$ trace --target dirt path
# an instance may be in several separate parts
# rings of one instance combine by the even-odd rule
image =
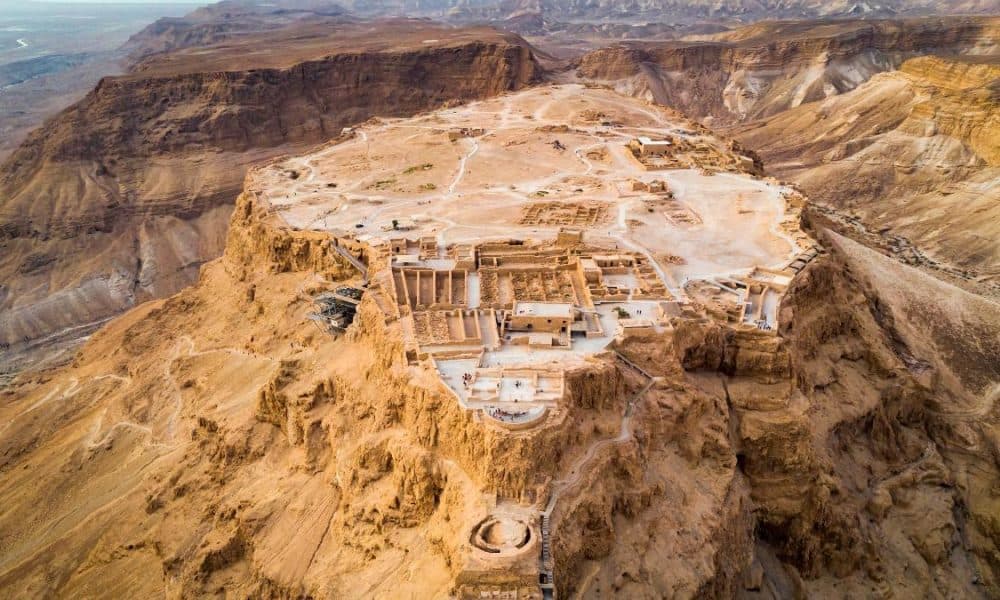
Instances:
[[[615,437],[593,442],[583,456],[578,459],[570,470],[570,478],[555,481],[553,485],[553,491],[543,513],[546,517],[550,517],[561,496],[567,491],[579,483],[582,476],[585,471],[584,467],[596,456],[599,451],[611,445],[625,442],[632,439],[631,421],[632,411],[635,402],[648,392],[660,378],[652,378],[638,391],[630,397],[626,404],[625,412],[622,419],[619,434]]]
[[[645,385],[627,400],[618,435],[613,438],[599,440],[591,444],[585,453],[574,464],[570,471],[569,477],[554,482],[548,503],[539,516],[542,524],[542,544],[543,552],[540,566],[540,570],[546,580],[551,584],[552,588],[542,587],[543,598],[553,598],[554,586],[553,565],[546,564],[551,560],[551,516],[563,494],[580,483],[587,466],[598,454],[602,450],[614,444],[623,443],[632,439],[631,418],[635,402],[644,396],[661,377],[649,378]],[[636,369],[645,375],[644,371],[629,361],[625,361],[629,366]]]
[[[173,374],[174,363],[181,358],[195,357],[222,352],[252,358],[259,358],[274,362],[272,358],[254,354],[243,349],[232,347],[213,348],[201,351],[195,350],[195,344],[190,336],[184,335],[179,338],[175,344],[170,357],[164,364],[164,377],[171,387],[175,400],[175,408],[168,421],[166,432],[166,437],[172,440],[177,440],[177,427],[183,408],[183,398],[181,392],[181,388]],[[186,347],[187,351],[182,355],[182,347]]]
[[[454,194],[456,188],[464,177],[466,170],[466,165],[469,159],[479,151],[479,143],[473,138],[466,138],[471,140],[472,144],[472,150],[461,158],[457,175],[453,181],[449,186],[446,197]]]

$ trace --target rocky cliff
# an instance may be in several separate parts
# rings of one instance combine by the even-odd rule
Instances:
[[[678,594],[758,598],[850,596],[855,597],[991,597],[997,593],[997,549],[1000,543],[996,522],[998,392],[1000,365],[996,360],[1000,305],[940,282],[836,234],[820,232],[829,250],[798,276],[783,303],[779,337],[734,330],[706,321],[676,319],[668,339],[631,341],[618,348],[670,383],[640,410],[660,413],[639,437],[640,456],[671,471],[657,493],[645,498],[607,491],[595,482],[569,515],[571,538],[561,547],[571,588],[584,580],[589,597],[618,593],[635,597]],[[699,567],[684,563],[684,541],[694,539],[719,549],[712,577],[699,588],[685,578]],[[707,529],[692,514],[714,488],[716,529]],[[619,479],[650,482],[650,470],[640,479],[629,468],[644,461],[630,456],[615,465]],[[660,493],[669,496],[668,508],[649,508],[658,520],[646,520],[642,506],[657,506]],[[665,447],[680,450],[678,457],[653,459]]]
[[[773,172],[800,185],[826,217],[827,225],[975,291],[992,295],[998,294],[1000,249],[997,245],[997,212],[998,133],[1000,126],[996,88],[1000,77],[996,56],[971,57],[924,57],[907,60],[898,71],[879,75],[851,92],[742,126],[734,132],[743,143],[758,150]]]
[[[894,70],[908,57],[929,53],[955,53],[982,54],[997,51],[996,43],[1000,22],[995,17],[969,18],[958,17],[899,20],[763,23],[688,42],[622,43],[593,52],[579,59],[577,74],[584,78],[609,82],[628,94],[645,96],[718,126],[773,115],[802,104],[849,91],[879,72]]]
[[[378,115],[406,115],[447,103],[490,96],[531,84],[537,73],[531,50],[517,38],[486,29],[444,29],[426,23],[396,22],[385,27],[385,38],[372,37],[366,30],[318,26],[272,32],[188,54],[165,54],[141,63],[132,75],[105,78],[86,98],[40,128],[4,163],[0,177],[0,274],[0,343],[22,349],[48,336],[75,333],[145,299],[169,295],[193,281],[202,262],[221,254],[229,212],[248,164],[337,137],[342,127]]]
[[[998,584],[995,558],[999,540],[993,517],[996,494],[987,490],[996,476],[996,396],[1000,365],[988,356],[995,354],[998,306],[899,264],[831,232],[826,238],[832,256],[815,264],[796,281],[783,308],[782,334],[786,339],[796,381],[786,408],[777,411],[749,413],[741,429],[758,443],[746,445],[746,460],[759,503],[765,517],[761,538],[810,579],[824,570],[846,580],[847,589],[868,585],[900,595],[994,595]],[[773,464],[780,463],[790,476],[784,489],[773,480]],[[828,585],[822,577],[806,585],[818,592]],[[791,443],[761,447],[771,435]]]
[[[514,512],[561,492],[551,511],[552,553],[559,593],[587,597],[734,597],[891,596],[992,597],[998,593],[998,424],[1000,307],[817,227],[827,251],[797,276],[782,304],[779,333],[739,330],[702,318],[676,317],[667,331],[628,340],[567,372],[567,397],[538,429],[514,433],[474,418],[433,372],[406,358],[400,323],[374,281],[363,296],[354,324],[339,338],[313,326],[313,298],[356,277],[328,235],[289,228],[268,206],[251,173],[233,211],[223,256],[202,266],[197,283],[168,299],[144,303],[102,327],[67,367],[18,377],[4,388],[0,412],[0,545],[0,589],[14,596],[81,597],[240,595],[278,597],[463,597],[482,577],[481,558],[469,548],[470,530],[499,507]],[[537,580],[494,570],[490,582],[516,583],[525,594],[538,593]]]
[[[146,303],[118,319],[93,337],[68,371],[70,379],[36,397],[56,373],[24,377],[5,389],[4,420],[11,425],[0,432],[0,471],[13,478],[0,492],[10,510],[0,520],[0,537],[8,550],[0,561],[0,588],[25,595],[113,597],[120,594],[203,596],[224,588],[248,596],[367,597],[381,595],[448,596],[469,564],[468,532],[499,499],[534,501],[592,438],[609,434],[611,417],[622,410],[627,378],[613,363],[598,361],[569,375],[568,408],[575,416],[555,415],[539,430],[519,436],[474,420],[439,380],[407,365],[398,328],[367,293],[349,334],[337,340],[311,325],[311,295],[347,280],[353,270],[322,235],[288,229],[249,190],[238,198],[224,256],[203,266],[199,283],[168,299]],[[54,485],[64,490],[39,513],[30,507]],[[24,535],[42,521],[53,525],[42,535]],[[22,466],[38,459],[40,470]],[[97,474],[113,466],[111,478]]]

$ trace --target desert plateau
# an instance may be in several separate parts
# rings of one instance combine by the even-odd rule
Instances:
[[[1000,592],[1000,5],[991,0],[846,2],[743,0],[343,2],[226,0],[178,15],[173,4],[114,49],[115,65],[88,92],[51,98],[46,119],[0,111],[0,128],[33,126],[0,163],[0,598],[190,598],[526,600],[589,599],[998,598]],[[60,66],[60,77],[91,76],[110,62]]]

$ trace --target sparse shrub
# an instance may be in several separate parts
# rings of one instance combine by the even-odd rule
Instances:
[[[403,175],[408,175],[418,171],[425,171],[429,170],[433,168],[433,163],[424,163],[420,165],[416,165],[409,167],[403,171]]]

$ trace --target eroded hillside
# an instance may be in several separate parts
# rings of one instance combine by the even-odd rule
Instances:
[[[580,58],[576,73],[585,79],[606,82],[624,93],[651,99],[718,127],[774,115],[797,106],[853,90],[877,73],[894,70],[908,58],[930,53],[968,54],[973,55],[996,53],[1000,20],[994,17],[971,18],[959,17],[902,20],[774,22],[762,23],[711,36],[699,36],[699,41],[625,42],[595,51]]]
[[[422,22],[381,23],[384,35],[372,36],[367,26],[311,26],[264,33],[193,51],[159,54],[139,64],[130,75],[105,78],[87,97],[39,129],[4,163],[0,177],[0,340],[12,366],[15,353],[53,344],[53,338],[75,337],[138,302],[168,295],[193,282],[202,263],[222,253],[226,223],[248,165],[335,138],[342,128],[376,115],[403,115],[524,87],[537,76],[532,51],[518,38],[487,29],[449,29]]]
[[[1000,103],[998,99],[1000,64],[995,57],[923,57],[906,61],[897,72],[881,74],[849,93],[795,109],[735,130],[739,140],[761,152],[772,172],[799,184],[829,220],[844,232],[978,292],[996,295],[1000,284],[1000,211],[1000,187],[996,186],[1000,163]]]
[[[168,299],[145,303],[104,326],[65,369],[20,377],[5,389],[1,408],[0,589],[27,596],[253,596],[481,598],[483,593],[525,597],[699,597],[890,596],[992,597],[1000,593],[998,419],[1000,307],[817,227],[821,248],[797,227],[804,197],[760,174],[754,161],[668,110],[598,89],[559,85],[403,120],[376,120],[319,151],[252,170],[232,218],[223,257],[203,266],[197,284]]]
[[[688,23],[714,19],[746,22],[768,19],[846,18],[896,17],[903,15],[922,15],[996,13],[996,0],[883,0],[859,2],[852,0],[550,0],[509,0],[502,2],[491,0],[345,0],[342,4],[359,13],[385,15],[414,14],[463,20],[494,19],[500,21],[515,21],[525,16],[572,22],[657,22]]]

